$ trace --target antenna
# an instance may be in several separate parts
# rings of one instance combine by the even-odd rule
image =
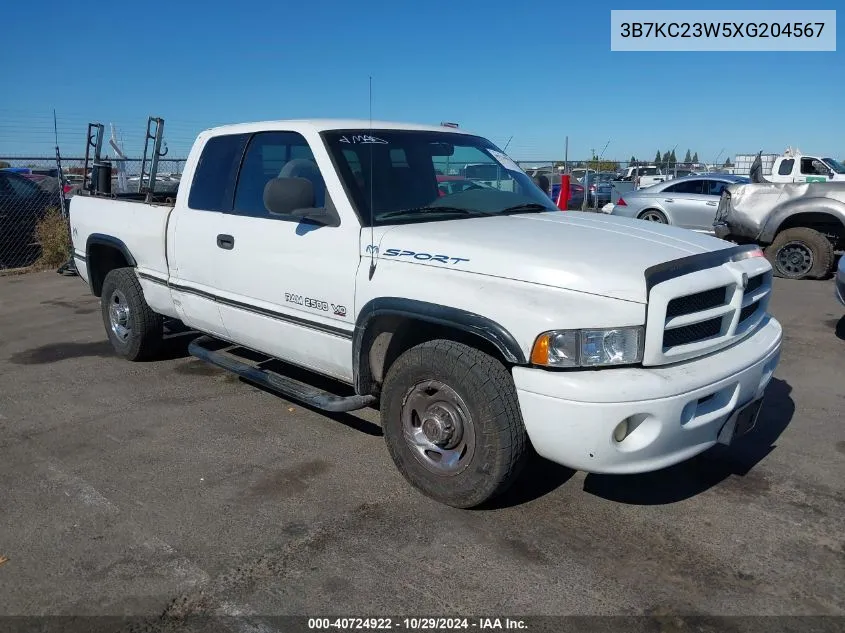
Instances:
[[[600,163],[605,153],[605,152],[611,141],[611,139],[609,139],[602,150],[599,156],[598,157]]]
[[[371,259],[369,270],[369,279],[372,279],[375,271],[375,251],[376,247],[374,243],[374,218],[373,195],[373,144],[368,142],[369,150],[369,167],[370,193],[369,197],[370,233],[370,245],[369,250]],[[372,76],[369,76],[369,127],[371,134],[373,129],[372,116]]]
[[[718,169],[718,162],[722,154],[725,150],[725,148],[722,148],[719,153],[716,157],[711,164],[717,169]],[[708,173],[710,171],[709,167],[708,169]]]
[[[57,175],[59,183],[60,199],[60,209],[63,217],[67,217],[67,211],[65,206],[64,189],[64,184],[65,184],[62,170],[60,153],[57,129],[57,121],[55,108],[53,109],[55,146],[57,170]]]

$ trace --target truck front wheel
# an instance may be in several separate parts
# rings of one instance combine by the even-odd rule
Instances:
[[[773,268],[775,276],[792,279],[817,279],[825,277],[833,270],[834,258],[833,244],[822,234],[816,230],[804,227],[798,227],[785,230],[778,234],[772,244],[764,250]]]
[[[163,318],[152,310],[144,299],[143,292],[133,268],[119,268],[110,271],[102,282],[101,303],[102,316],[108,337],[116,353],[120,356],[131,361],[144,360],[154,357],[161,349],[163,338]]]
[[[518,476],[527,456],[527,439],[511,374],[498,360],[470,346],[447,340],[433,340],[408,349],[391,365],[383,386],[381,401],[381,422],[388,450],[398,469],[409,482],[429,497],[453,507],[470,508],[492,499],[506,490]]]

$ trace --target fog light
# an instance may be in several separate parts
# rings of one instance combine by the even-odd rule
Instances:
[[[628,420],[627,418],[616,426],[613,433],[613,437],[616,442],[621,442],[628,436],[629,430]]]

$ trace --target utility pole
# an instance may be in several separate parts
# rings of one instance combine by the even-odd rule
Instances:
[[[595,154],[595,148],[591,148],[590,153],[591,151],[589,162],[588,160],[583,183],[584,193],[581,210],[586,211],[588,205],[589,189],[589,181],[590,165]]]
[[[568,134],[565,138],[565,153],[564,168],[563,173],[568,173]]]

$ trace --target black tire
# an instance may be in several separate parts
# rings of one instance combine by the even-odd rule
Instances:
[[[452,507],[467,508],[477,506],[503,493],[518,476],[527,458],[527,438],[512,377],[501,362],[470,346],[447,340],[432,340],[407,350],[389,368],[381,394],[381,422],[388,450],[398,469],[409,482],[427,496]],[[430,443],[426,430],[442,429],[437,420],[445,419],[447,431],[452,428],[451,442],[442,447]],[[404,433],[409,429],[433,447],[434,451],[415,450]],[[460,456],[451,472],[436,472],[448,467],[452,460],[444,457],[439,461],[431,458],[438,451]],[[425,424],[414,408],[414,402],[427,404]]]
[[[785,230],[778,234],[773,242],[764,251],[766,256],[773,268],[774,276],[791,279],[818,279],[827,277],[833,270],[834,264],[834,255],[833,244],[822,234],[816,230],[804,227],[798,227]]]
[[[104,324],[108,337],[117,355],[131,361],[147,360],[155,357],[161,351],[163,339],[163,317],[152,311],[144,299],[143,292],[134,270],[130,268],[119,268],[111,271],[107,274],[103,283],[101,297],[101,311]]]
[[[664,213],[656,209],[646,209],[638,215],[638,219],[664,224],[669,224],[667,217]],[[651,217],[656,218],[651,220]]]

